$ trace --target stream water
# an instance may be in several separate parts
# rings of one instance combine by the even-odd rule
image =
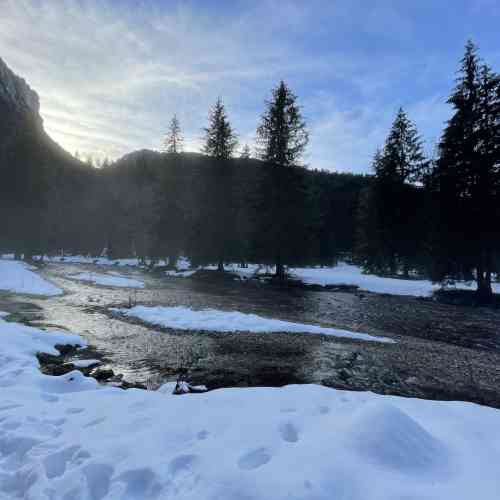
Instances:
[[[208,280],[164,277],[130,268],[109,269],[90,265],[62,264],[47,264],[40,273],[66,291],[62,296],[43,299],[25,299],[34,306],[24,305],[21,309],[28,318],[32,312],[40,318],[30,318],[36,322],[57,326],[82,335],[104,358],[107,364],[130,381],[157,385],[175,377],[182,357],[187,353],[192,360],[188,378],[195,383],[204,383],[210,388],[230,386],[282,385],[292,383],[319,383],[335,387],[430,398],[468,400],[500,407],[500,310],[454,306],[416,298],[351,292],[318,291],[296,288],[277,288],[256,281]],[[158,328],[113,315],[108,308],[128,304],[130,300],[140,304],[233,310],[297,322],[318,324],[394,338],[397,343],[385,344],[307,334],[216,333]],[[100,273],[115,272],[142,280],[147,286],[143,289],[103,287],[67,278],[83,270]],[[5,301],[18,301],[19,297],[8,296]]]

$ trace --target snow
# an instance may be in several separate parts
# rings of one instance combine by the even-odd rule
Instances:
[[[438,284],[435,284],[428,280],[414,279],[405,279],[381,277],[371,274],[364,274],[360,267],[341,262],[336,267],[312,268],[296,268],[292,270],[292,274],[307,284],[314,284],[323,286],[332,285],[352,285],[357,286],[362,290],[377,293],[412,296],[430,296],[442,287]],[[454,286],[448,288],[454,288],[466,290],[476,290],[476,283],[456,282]],[[500,283],[494,283],[492,287],[495,293],[500,293]]]
[[[89,281],[97,285],[132,288],[144,288],[144,282],[114,273],[104,274],[89,272],[82,272],[82,273],[71,275],[68,277],[76,280]]]
[[[226,311],[207,309],[197,311],[183,306],[169,307],[157,306],[153,307],[145,306],[136,306],[129,309],[112,309],[126,316],[138,318],[145,322],[169,328],[185,330],[194,330],[224,332],[255,332],[260,333],[283,332],[305,333],[331,335],[339,337],[370,341],[386,342],[393,343],[392,339],[374,336],[363,333],[298,323],[262,317],[254,314],[248,314],[235,311]]]
[[[78,360],[73,360],[68,363],[72,364],[74,367],[79,368],[87,368],[92,366],[101,364],[101,361],[97,359],[76,359]]]
[[[328,500],[339,498],[354,500],[384,500],[409,499],[444,500],[497,499],[500,488],[500,411],[470,403],[429,401],[338,390],[312,385],[288,386],[281,388],[221,389],[202,394],[172,395],[172,382],[156,392],[105,387],[76,371],[57,377],[41,374],[34,354],[38,351],[55,353],[54,344],[83,342],[77,337],[57,332],[46,332],[0,319],[0,499],[51,500],[148,500],[156,499],[193,500],[285,500]]]
[[[0,259],[0,289],[16,293],[51,296],[63,294],[62,290],[58,288],[46,280],[42,278],[35,273],[36,268],[25,263],[17,261]]]

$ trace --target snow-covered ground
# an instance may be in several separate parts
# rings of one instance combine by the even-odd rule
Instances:
[[[363,273],[360,267],[341,262],[336,267],[296,268],[291,270],[293,276],[298,278],[307,284],[312,284],[324,286],[331,285],[351,285],[356,286],[365,291],[380,293],[399,295],[422,296],[428,296],[441,287],[428,280],[416,280],[389,278]]]
[[[433,283],[429,280],[389,278],[370,274],[364,274],[360,267],[342,262],[336,266],[330,267],[314,267],[294,268],[290,269],[291,275],[307,284],[324,286],[331,285],[353,285],[364,291],[395,295],[418,296],[430,296],[442,287],[438,284]],[[97,258],[81,256],[65,256],[62,262],[88,264],[94,264],[102,266],[124,266],[139,267],[139,261],[135,258],[110,260],[104,257]],[[226,264],[225,269],[233,273],[243,280],[259,274],[273,272],[273,267],[250,264],[245,269],[236,264]],[[180,258],[177,263],[177,271],[169,270],[164,273],[168,276],[184,278],[192,276],[196,271],[190,268],[190,261],[185,258]],[[447,287],[465,290],[476,290],[476,282],[457,282],[452,286]],[[500,283],[492,283],[493,292],[500,294]],[[45,260],[52,262],[61,262],[61,257],[46,257]],[[216,265],[209,265],[199,269],[216,269]],[[165,261],[160,261],[158,265],[165,265]]]
[[[57,332],[46,332],[22,325],[6,322],[0,317],[0,499],[36,500],[148,500],[152,499],[229,500],[241,499],[266,500],[330,500],[340,498],[355,500],[425,499],[430,500],[497,500],[500,489],[500,411],[468,403],[428,401],[330,389],[311,385],[278,388],[224,389],[196,395],[172,396],[170,384],[156,392],[105,387],[76,371],[57,377],[41,374],[34,354],[38,351],[56,353],[53,346],[58,343],[83,343],[80,338]]]
[[[100,285],[107,286],[134,288],[144,288],[144,282],[114,273],[108,273],[106,274],[90,272],[84,272],[76,274],[69,275],[69,278],[77,280],[88,281]]]
[[[320,334],[370,341],[387,342],[395,342],[389,338],[373,336],[363,333],[324,327],[308,324],[296,323],[263,317],[253,314],[247,314],[235,311],[224,311],[211,309],[195,310],[183,306],[169,307],[157,306],[153,307],[145,306],[136,306],[129,309],[113,309],[117,312],[126,316],[138,318],[148,323],[165,327],[186,330],[193,330],[227,332],[253,332],[262,333],[285,332]]]
[[[17,261],[0,259],[0,290],[4,290],[17,293],[37,295],[43,295],[52,296],[62,294],[62,290],[58,288],[32,271],[37,269],[24,263]]]
[[[321,286],[345,284],[358,286],[362,290],[378,293],[398,295],[423,296],[429,296],[442,287],[428,280],[389,278],[363,273],[360,267],[340,262],[337,266],[324,268],[297,268],[292,270],[292,274],[296,276],[305,283],[323,285]],[[453,286],[449,285],[447,289],[476,290],[477,286],[475,282],[456,282]],[[500,283],[493,283],[492,286],[494,293],[500,293]]]
[[[438,284],[433,283],[429,280],[415,279],[391,278],[383,277],[371,274],[364,274],[359,266],[340,262],[337,266],[329,267],[307,267],[290,269],[291,276],[296,278],[307,284],[324,286],[333,285],[346,285],[357,286],[360,290],[377,293],[411,296],[430,296],[442,287]],[[227,264],[225,269],[244,279],[261,274],[274,272],[274,268],[249,263],[247,268],[242,268],[235,264]],[[475,290],[477,285],[473,282],[456,282],[451,288],[467,290]],[[189,277],[196,271],[182,271],[178,272],[168,271],[167,275],[178,277]],[[500,283],[494,283],[492,286],[495,293],[500,293]],[[204,268],[215,270],[216,266],[211,265]]]
[[[101,364],[101,361],[97,359],[76,359],[69,362],[71,364],[75,367],[80,368],[87,368]]]

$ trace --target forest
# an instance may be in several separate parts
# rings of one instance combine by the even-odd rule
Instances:
[[[286,280],[286,268],[301,265],[326,265],[343,258],[361,264],[365,270],[389,276],[428,276],[437,282],[464,279],[477,281],[477,298],[485,303],[492,300],[492,281],[496,279],[500,262],[500,77],[481,58],[472,42],[467,43],[455,85],[447,99],[452,114],[431,157],[424,155],[424,145],[412,120],[402,108],[397,112],[384,144],[374,155],[371,176],[319,171],[301,163],[309,136],[297,97],[283,81],[272,91],[257,128],[255,152],[245,145],[240,149],[221,97],[210,110],[203,149],[200,153],[184,152],[181,125],[174,115],[162,151],[140,150],[95,169],[64,151],[46,135],[40,122],[29,113],[10,113],[8,102],[0,110],[8,119],[0,123],[0,225],[0,251],[29,259],[36,255],[69,253],[116,257],[137,256],[147,263],[163,259],[173,268],[180,256],[188,257],[193,265],[216,264],[222,272],[226,263],[260,263],[275,266],[277,280]]]

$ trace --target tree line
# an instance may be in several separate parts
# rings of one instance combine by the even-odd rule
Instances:
[[[393,274],[400,272],[406,275],[415,270],[425,271],[437,282],[461,279],[477,281],[479,300],[485,302],[492,300],[492,276],[499,272],[500,242],[500,77],[480,58],[476,47],[469,41],[466,46],[455,87],[447,101],[452,106],[453,114],[446,124],[434,156],[428,159],[424,156],[422,142],[414,125],[400,108],[383,148],[375,153],[373,162],[374,182],[363,194],[360,204],[356,254],[367,270]]]
[[[433,280],[477,279],[479,299],[491,300],[492,279],[498,271],[500,248],[500,77],[481,60],[472,42],[467,43],[457,82],[447,102],[454,108],[433,157],[426,157],[418,130],[402,108],[398,111],[383,147],[373,156],[373,175],[363,176],[315,171],[300,165],[310,137],[296,96],[283,81],[272,92],[256,130],[257,146],[253,154],[246,144],[238,155],[238,141],[221,98],[210,110],[201,154],[183,152],[181,122],[173,116],[161,153],[144,150],[133,153],[101,169],[91,169],[54,151],[55,146],[32,148],[29,134],[22,135],[17,148],[10,149],[10,168],[4,168],[2,174],[17,190],[10,205],[3,200],[4,209],[12,213],[11,223],[2,226],[0,249],[30,254],[61,251],[101,254],[104,247],[110,257],[138,255],[143,261],[165,259],[173,268],[182,254],[196,264],[216,263],[221,272],[227,262],[273,264],[278,279],[285,279],[287,266],[333,263],[339,256],[352,258],[369,271],[396,276],[429,275]]]

